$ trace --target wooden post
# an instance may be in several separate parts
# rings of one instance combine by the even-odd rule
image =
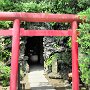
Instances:
[[[10,90],[17,90],[17,82],[18,78],[17,80],[18,76],[18,66],[19,52],[20,38],[20,21],[17,19],[15,19],[13,24],[13,28],[12,35],[13,33],[12,40],[12,51],[11,64],[11,70],[10,83]]]
[[[72,24],[72,31],[73,29],[72,34],[72,90],[79,90],[79,77],[78,64],[78,49],[77,36],[77,30],[76,32],[77,26],[77,21],[73,21]]]

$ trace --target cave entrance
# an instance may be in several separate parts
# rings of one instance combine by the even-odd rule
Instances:
[[[25,51],[25,55],[28,56],[28,61],[27,61],[29,65],[29,66],[34,65],[43,65],[44,64],[43,53],[43,37],[39,36],[36,36],[32,37],[27,37],[27,42],[25,47],[26,47]]]

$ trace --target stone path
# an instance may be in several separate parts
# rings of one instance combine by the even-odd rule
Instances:
[[[30,73],[28,74],[28,78],[30,82],[30,86],[31,90],[57,90],[55,89],[54,89],[52,85],[49,84],[47,79],[45,78],[44,74],[44,70],[42,66],[37,66],[39,65],[35,66],[31,66],[30,69]]]

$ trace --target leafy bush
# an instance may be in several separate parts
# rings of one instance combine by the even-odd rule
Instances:
[[[11,54],[11,51],[8,49],[4,49],[11,43],[11,39],[8,37],[4,38],[6,37],[0,36],[0,61],[7,61]],[[0,21],[0,28],[4,29],[8,29],[11,25],[11,21]]]
[[[69,64],[67,65],[71,65],[71,51],[67,50],[66,52],[66,50],[60,53],[55,53],[49,57],[46,61],[46,65],[49,66],[53,65],[52,64],[52,61],[55,60],[59,61],[60,60],[61,61],[62,59],[63,63]]]
[[[3,81],[1,82],[3,86],[5,86],[9,85],[10,72],[10,67],[6,66],[0,62],[1,63],[0,66],[0,79]]]
[[[49,66],[53,65],[52,64],[52,61],[55,60],[59,59],[58,58],[58,54],[57,53],[52,55],[46,60],[46,65]]]
[[[79,16],[80,14],[82,21],[84,16],[87,17],[85,21],[85,22],[79,24],[79,29],[78,30],[80,31],[80,35],[78,39],[78,41],[80,45],[80,57],[79,64],[82,75],[81,76],[82,81],[86,84],[90,84],[90,23],[89,25],[90,17],[90,8],[86,10],[87,11],[81,12],[79,14]]]
[[[10,67],[6,66],[5,66],[4,62],[6,59],[7,58],[10,56],[10,51],[6,50],[5,51],[5,46],[6,46],[8,42],[6,42],[5,38],[1,36],[0,37],[0,79],[2,86],[6,86],[9,85],[10,71]],[[0,22],[0,28],[8,28],[9,26],[8,22]],[[10,40],[9,39],[9,41],[10,41]],[[6,43],[6,44],[5,45],[5,43]],[[3,63],[2,64],[2,62],[3,62]]]

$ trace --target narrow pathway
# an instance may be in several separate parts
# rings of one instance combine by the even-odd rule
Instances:
[[[57,90],[53,88],[52,85],[49,84],[47,79],[45,78],[44,74],[44,70],[42,66],[37,66],[39,65],[35,66],[31,66],[30,69],[30,74],[29,72],[28,77],[30,82],[30,86],[31,90]]]

